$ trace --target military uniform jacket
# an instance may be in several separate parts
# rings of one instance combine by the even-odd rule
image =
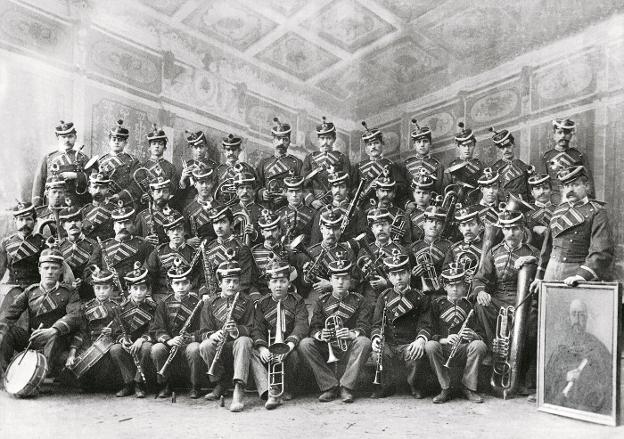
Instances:
[[[86,204],[81,210],[83,217],[83,231],[87,237],[94,239],[99,237],[103,240],[111,238],[115,235],[113,226],[112,211],[117,207],[110,202],[107,201],[96,206],[92,203]]]
[[[372,271],[370,274],[372,278],[376,276],[379,268],[387,275],[386,267],[383,263],[384,258],[392,256],[394,250],[398,251],[402,254],[408,254],[407,249],[394,241],[389,241],[384,245],[374,241],[363,245],[367,245],[370,251],[374,256]],[[370,258],[369,254],[362,248],[360,248],[356,261],[363,257]],[[360,273],[363,275],[366,273]]]
[[[345,171],[351,176],[352,171],[350,162],[347,156],[338,151],[329,151],[327,152],[315,151],[306,155],[302,166],[301,175],[305,177],[317,168],[323,168],[311,178],[304,181],[304,189],[306,193],[305,201],[309,206],[315,197],[323,194],[329,190],[330,186],[328,182],[328,168],[333,167],[335,171]]]
[[[325,206],[317,211],[313,220],[310,238],[310,243],[314,244],[318,243],[323,239],[320,231],[320,219],[322,214],[329,209],[334,209],[338,208],[345,216],[346,214],[351,200],[346,200],[341,203],[334,202],[329,206]],[[346,241],[357,236],[365,230],[361,228],[363,223],[365,223],[365,218],[363,218],[363,213],[357,206],[352,217],[344,231],[340,237],[340,241]]]
[[[311,231],[316,214],[316,210],[302,203],[298,206],[287,205],[280,208],[276,212],[280,217],[280,222],[284,231],[284,235],[288,237],[289,240],[301,234],[305,235],[304,243],[309,243]]]
[[[152,294],[161,294],[170,293],[169,284],[169,279],[167,275],[168,270],[173,266],[173,263],[176,258],[181,258],[186,264],[190,264],[195,254],[195,249],[191,246],[185,243],[176,249],[172,249],[169,243],[163,243],[153,250],[147,258],[146,267],[149,273],[150,278],[152,281]],[[197,291],[201,285],[203,280],[203,274],[201,268],[201,264],[196,263],[190,275],[191,289]]]
[[[233,304],[235,309],[232,313],[232,318],[235,322],[238,330],[239,336],[251,336],[254,319],[254,304],[252,299],[241,291],[235,304],[234,303],[235,294],[229,297],[222,297],[220,291],[216,296],[208,301],[203,308],[201,312],[200,328],[201,340],[206,340],[214,333],[222,329],[226,322],[227,317]]]
[[[289,153],[287,153],[280,157],[273,155],[269,157],[262,158],[259,162],[256,169],[256,174],[261,188],[259,191],[260,195],[266,188],[268,181],[275,177],[279,180],[289,176],[289,174],[284,172],[290,171],[297,176],[301,175],[302,165],[303,165],[302,160]]]
[[[191,237],[198,237],[202,239],[207,239],[210,241],[216,238],[212,224],[212,222],[209,217],[209,210],[214,206],[214,199],[204,203],[199,201],[196,197],[187,204],[182,213],[186,222],[185,229],[189,232]]]
[[[438,341],[443,338],[447,338],[450,334],[458,334],[473,306],[466,296],[454,301],[449,300],[447,296],[442,296],[432,300],[430,311],[431,315],[430,319],[431,323],[430,328],[427,329],[427,338],[431,340]],[[473,314],[466,327],[471,329],[480,336],[483,341],[485,338],[485,332],[478,318]]]
[[[176,203],[182,212],[187,206],[197,195],[196,189],[190,184],[190,180],[183,182],[176,180],[176,192],[172,192],[175,196]],[[184,166],[188,167],[195,166],[200,166],[215,170],[215,173],[219,164],[211,159],[206,158],[201,160],[197,160],[193,159],[186,161]]]
[[[584,166],[589,176],[589,179],[593,186],[593,182],[591,176],[591,170],[588,162],[586,158],[577,148],[569,147],[564,151],[560,151],[555,148],[548,150],[543,154],[542,159],[543,171],[548,174],[553,182],[557,182],[557,173],[562,169],[572,166],[580,165]],[[553,183],[553,192],[559,193],[559,186]]]
[[[241,268],[240,282],[242,290],[246,292],[252,287],[252,280],[256,279],[258,275],[249,247],[243,245],[233,234],[230,237],[222,241],[218,238],[205,245],[205,252],[212,267],[213,274],[216,273],[219,264],[230,259],[227,255],[227,250],[230,249],[235,253],[234,260],[238,261]]]
[[[38,262],[40,253],[45,247],[45,238],[41,235],[36,233],[28,235],[24,240],[17,232],[3,239],[0,243],[0,279],[8,268],[9,274],[8,283],[19,285],[23,287],[39,282],[40,277],[38,270]]]
[[[389,167],[390,175],[396,183],[395,188],[396,197],[395,202],[400,203],[408,197],[407,189],[410,183],[407,182],[406,169],[386,158],[383,157],[376,160],[366,159],[359,162],[354,170],[354,177],[353,181],[358,184],[360,181],[365,180],[363,191],[368,187],[369,183],[378,177],[383,175],[383,172],[386,166]],[[369,205],[369,200],[374,199],[375,193],[374,189],[367,194],[362,193],[361,205]],[[354,193],[357,188],[355,184],[351,189]]]
[[[229,202],[234,197],[235,193],[233,194],[224,193],[220,188],[221,184],[225,181],[228,180],[232,181],[239,173],[235,168],[238,163],[242,168],[243,172],[248,172],[256,176],[256,172],[252,166],[247,163],[238,161],[237,163],[231,165],[227,163],[219,164],[215,173],[216,177],[215,192],[215,199],[221,203]]]
[[[482,199],[479,204],[481,209],[479,213],[479,218],[484,225],[493,225],[497,224],[498,220],[498,204],[494,203],[490,205],[486,204]]]
[[[350,330],[358,331],[360,335],[368,337],[371,329],[372,305],[360,294],[350,290],[342,299],[337,298],[331,291],[320,295],[316,302],[310,324],[310,336],[314,336],[325,327],[325,320],[330,316],[335,315],[341,317],[344,327]]]
[[[99,169],[109,174],[112,181],[111,185],[113,194],[119,195],[121,199],[130,199],[138,203],[142,194],[142,189],[136,184],[132,178],[135,170],[140,166],[137,158],[127,153],[123,152],[116,155],[107,153],[100,157],[98,161],[98,165]]]
[[[140,303],[136,303],[130,296],[119,306],[119,323],[124,325],[124,329],[132,342],[142,337],[146,341],[152,341],[149,332],[150,325],[154,318],[157,305],[151,298],[146,297],[144,301]],[[123,336],[123,331],[120,331],[118,342]]]
[[[119,311],[119,305],[112,300],[106,300],[101,302],[94,298],[85,303],[81,306],[80,317],[80,327],[77,333],[75,334],[71,343],[71,348],[79,350],[83,350],[89,347],[101,334],[103,329],[113,322],[111,329],[113,330],[111,339],[115,339],[114,333],[117,329],[118,321],[116,321],[116,315]]]
[[[119,241],[115,238],[108,239],[102,243],[102,257],[97,266],[104,267],[108,266],[105,261],[106,256],[117,272],[122,283],[124,283],[123,277],[130,271],[134,270],[134,264],[137,260],[143,264],[147,259],[149,255],[153,250],[153,246],[145,241],[144,239],[136,236],[132,236],[126,240]]]
[[[296,347],[300,340],[308,335],[309,329],[307,307],[302,297],[293,292],[289,292],[281,302],[282,324],[284,343],[292,342]],[[257,302],[254,313],[254,322],[252,332],[252,337],[255,347],[263,346],[268,347],[267,335],[270,330],[271,337],[275,337],[275,332],[277,320],[277,301],[270,295],[268,295]]]
[[[462,240],[451,245],[446,253],[442,269],[444,270],[449,268],[450,263],[458,262],[458,257],[466,252],[469,254],[463,255],[470,258],[474,261],[477,261],[477,265],[481,258],[483,242],[481,234],[479,236],[469,243]]]
[[[296,266],[297,261],[293,253],[284,248],[281,244],[271,249],[265,247],[264,243],[254,245],[251,250],[253,260],[259,276],[255,281],[255,285],[259,290],[261,295],[271,292],[268,288],[268,282],[266,272],[266,266],[273,260],[275,253],[280,260],[289,262],[291,266]]]
[[[52,173],[51,168],[54,164],[59,166],[59,172],[77,172],[77,178],[65,181],[66,194],[75,199],[77,195],[82,195],[86,193],[88,183],[86,174],[83,170],[84,166],[88,161],[89,157],[82,153],[72,149],[70,152],[53,151],[45,155],[36,171],[33,182],[32,193],[32,201],[35,206],[43,204],[46,180]]]
[[[423,239],[412,244],[410,248],[410,252],[414,257],[422,252],[426,252],[430,254],[432,258],[436,272],[439,276],[441,272],[445,257],[452,244],[448,239],[437,239],[430,243],[427,242]]]
[[[423,224],[425,220],[424,212],[425,211],[417,207],[409,214],[411,228],[411,232],[413,241],[417,241],[422,239],[424,235]]]
[[[161,301],[157,303],[153,319],[149,331],[150,338],[160,343],[163,343],[179,335],[181,330],[193,312],[195,308],[201,300],[195,293],[191,292],[182,300],[178,300],[173,293],[166,297]],[[187,327],[187,332],[196,342],[200,340],[199,325],[201,309],[192,316],[191,324]]]
[[[99,244],[94,240],[81,235],[77,240],[73,242],[66,238],[60,244],[59,249],[62,253],[65,261],[71,269],[73,274],[77,278],[85,279],[90,276],[90,266],[99,262],[101,257],[101,250]]]
[[[518,271],[514,266],[515,262],[521,257],[532,256],[537,257],[538,251],[536,248],[524,243],[515,248],[509,248],[506,242],[502,242],[491,248],[485,255],[483,259],[483,264],[477,272],[473,280],[473,290],[471,294],[474,298],[479,292],[484,291],[499,299],[514,305],[517,292]]]
[[[505,199],[508,194],[521,195],[525,201],[528,199],[530,193],[528,185],[528,172],[529,166],[520,159],[514,158],[511,162],[501,159],[495,162],[492,166],[493,171],[499,173],[500,179],[500,188]]]
[[[80,324],[80,300],[77,292],[58,283],[49,291],[45,292],[39,284],[34,284],[28,287],[16,297],[13,303],[8,307],[4,316],[0,322],[0,334],[5,334],[8,328],[16,324],[22,314],[28,312],[30,332],[35,330],[43,323],[43,329],[54,328],[59,331],[59,335],[66,335],[77,329]]]
[[[421,336],[427,342],[430,329],[430,298],[414,288],[409,288],[401,294],[395,291],[394,288],[388,288],[378,296],[375,308],[373,319],[372,337],[380,335],[383,309],[386,305],[387,324],[385,330],[385,338],[387,343],[398,345],[411,343]]]
[[[534,210],[526,213],[525,215],[527,219],[527,225],[532,231],[535,226],[543,226],[548,228],[555,206],[550,200],[549,202],[544,204],[536,202],[532,204]],[[541,249],[544,241],[544,234],[541,235],[533,232],[529,243],[539,249]]]
[[[150,158],[140,165],[147,169],[151,178],[163,177],[170,180],[170,194],[175,195],[179,185],[179,181],[180,177],[173,164],[164,158],[160,158],[156,160]]]
[[[151,213],[149,208],[143,210],[136,216],[135,223],[135,229],[137,236],[146,237],[153,233],[157,236],[160,244],[167,243],[169,239],[164,229],[163,223],[167,220],[161,209],[153,208]]]
[[[478,185],[477,181],[481,174],[485,166],[479,159],[475,158],[470,158],[466,161],[467,165],[463,173],[465,174],[464,183],[468,183],[476,188]],[[455,183],[457,182],[454,177],[449,174],[448,169],[449,168],[464,162],[461,158],[457,158],[450,162],[446,169],[445,174],[445,186],[450,183]]]
[[[444,167],[440,161],[434,158],[429,155],[420,157],[416,154],[407,158],[404,163],[409,181],[419,176],[420,174],[420,169],[425,169],[429,174],[434,176],[437,179],[434,183],[433,189],[436,193],[441,194],[443,193],[443,189]]]
[[[575,203],[572,207],[568,202],[561,203],[553,213],[544,240],[540,256],[537,278],[542,279],[547,265],[551,259],[558,262],[580,264],[576,273],[587,280],[608,280],[610,267],[614,253],[614,242],[606,211],[600,203],[594,200],[586,200]]]
[[[324,244],[320,243],[312,246],[307,251],[316,259],[321,252],[325,249],[324,254],[319,261],[319,277],[329,280],[330,276],[329,263],[338,259],[344,259],[354,261],[359,248],[355,248],[348,242],[341,242],[330,248],[325,248]],[[305,262],[309,261],[312,263],[307,255],[300,253],[298,255],[299,262],[297,266],[301,268],[299,271],[302,277],[302,283],[304,283],[303,278],[303,271],[302,269]],[[359,273],[355,264],[354,263],[351,274],[352,276],[352,288],[355,289],[359,281]],[[342,258],[339,256],[344,255]]]

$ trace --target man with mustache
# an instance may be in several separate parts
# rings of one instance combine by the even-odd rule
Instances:
[[[111,181],[107,173],[95,171],[90,174],[88,191],[92,198],[91,202],[82,207],[83,223],[83,230],[86,236],[93,239],[100,237],[102,240],[114,237],[113,222],[111,215],[116,206],[113,202],[110,196],[110,187]],[[128,197],[124,202],[129,203],[132,202]]]
[[[255,171],[252,166],[245,162],[240,161],[239,157],[241,153],[242,138],[230,134],[222,139],[222,150],[225,160],[225,162],[218,165],[216,169],[216,186],[214,196],[219,203],[226,203],[232,200],[236,196],[236,192],[233,183],[239,173],[243,172],[255,175]]]
[[[425,169],[421,169],[420,174],[412,179],[411,185],[413,199],[406,203],[406,213],[409,215],[411,231],[413,242],[422,239],[424,233],[423,228],[423,224],[425,219],[424,212],[429,205],[435,192],[433,190],[435,183],[434,179]]]
[[[466,270],[473,265],[475,269],[481,257],[483,243],[482,238],[483,226],[479,217],[480,207],[475,205],[465,207],[458,203],[455,212],[455,221],[463,238],[452,245],[448,250],[445,256],[443,266],[444,270],[448,269],[451,263],[457,263]],[[471,272],[466,274],[470,276]]]
[[[190,236],[187,240],[188,244],[197,249],[204,238],[210,241],[216,238],[212,225],[209,218],[209,212],[215,203],[213,193],[215,182],[214,175],[214,169],[201,164],[197,164],[191,173],[193,186],[196,192],[195,197],[187,203],[182,213],[185,219],[185,229],[189,231]]]
[[[152,131],[147,134],[150,157],[140,165],[147,169],[151,179],[161,177],[169,182],[169,192],[171,196],[175,196],[177,188],[176,185],[179,179],[178,173],[173,164],[164,158],[164,153],[167,148],[168,140],[167,136],[163,129],[159,129],[155,123]]]
[[[593,181],[587,159],[578,149],[570,146],[570,142],[576,131],[576,126],[575,122],[569,119],[556,119],[552,121],[553,131],[553,140],[554,148],[547,150],[542,157],[543,172],[548,174],[553,181],[558,178],[558,172],[566,168],[574,166],[584,166],[589,186],[590,194],[593,187]],[[565,201],[565,197],[561,197],[559,187],[553,187],[554,202]]]
[[[134,231],[137,235],[142,237],[153,246],[157,246],[168,241],[168,237],[163,227],[164,217],[171,214],[173,210],[169,205],[171,197],[170,186],[170,181],[164,177],[159,176],[152,178],[149,184],[149,206],[138,214],[135,221]]]
[[[235,224],[238,236],[244,237],[243,241],[248,240],[250,245],[258,244],[261,240],[261,236],[259,230],[258,219],[263,209],[260,205],[255,202],[255,197],[256,191],[255,186],[256,180],[255,175],[251,173],[241,172],[235,176],[233,182],[239,202],[233,205],[231,209],[234,216],[239,212],[244,212],[248,217],[250,221],[245,225],[238,223]]]
[[[492,140],[503,156],[491,166],[492,170],[500,175],[500,189],[502,199],[506,199],[509,194],[520,195],[524,200],[528,200],[528,172],[530,167],[521,160],[515,157],[515,147],[514,138],[510,131],[504,129],[500,131],[496,131],[492,126],[489,131],[493,133]]]
[[[305,192],[305,203],[317,210],[321,209],[325,204],[323,199],[328,198],[323,196],[329,191],[330,186],[328,180],[328,171],[331,167],[336,170],[344,171],[350,174],[351,170],[351,165],[348,157],[339,151],[334,151],[334,146],[336,139],[336,127],[323,116],[321,123],[316,126],[316,133],[318,138],[319,150],[308,154],[304,159],[301,173],[306,179],[304,184]]]
[[[193,174],[200,166],[208,169],[215,170],[218,166],[218,162],[220,158],[219,152],[208,140],[202,131],[193,132],[185,130],[187,144],[191,151],[192,158],[188,161],[184,161],[179,183],[179,189],[176,194],[176,198],[181,209],[184,210],[189,202],[196,196],[196,188],[193,188],[194,184],[194,178]]]
[[[89,157],[74,148],[77,137],[77,133],[74,124],[71,122],[60,121],[60,123],[55,129],[55,134],[57,138],[57,150],[49,153],[43,158],[40,165],[36,170],[33,182],[32,191],[32,200],[34,205],[37,206],[44,204],[44,199],[45,185],[48,178],[53,172],[59,173],[65,184],[66,193],[73,203],[81,206],[89,200],[86,195],[87,183],[87,176],[84,170],[84,165],[89,161]]]
[[[434,183],[432,190],[440,194],[444,193],[442,187],[444,172],[444,167],[439,160],[431,156],[432,134],[431,129],[426,126],[419,126],[416,119],[412,119],[412,123],[414,127],[410,134],[414,154],[407,158],[404,163],[407,171],[407,177],[414,180],[421,176],[423,170],[428,175],[432,176]]]
[[[458,157],[449,163],[445,172],[445,187],[451,183],[464,183],[477,188],[477,180],[485,166],[480,160],[474,157],[476,145],[476,139],[472,129],[465,126],[463,122],[458,123],[459,130],[455,136],[455,140],[457,147]],[[457,177],[461,174],[461,178]],[[467,200],[459,200],[464,202]]]
[[[260,188],[258,191],[258,198],[275,210],[286,203],[285,197],[279,194],[283,186],[283,181],[284,177],[289,175],[289,170],[291,175],[301,175],[302,165],[302,160],[287,152],[291,142],[291,135],[292,127],[287,123],[282,123],[276,116],[274,119],[275,125],[271,130],[273,141],[274,152],[273,156],[261,159],[257,166],[256,171]],[[270,183],[272,188],[267,187]]]
[[[537,248],[541,249],[545,235],[549,225],[555,206],[552,200],[552,183],[549,175],[533,173],[529,178],[528,181],[533,201],[531,204],[534,210],[527,213],[527,219],[528,225],[532,232],[532,238],[530,243]]]
[[[560,171],[558,177],[561,187],[563,200],[553,212],[540,254],[540,259],[536,278],[531,285],[531,291],[537,292],[541,281],[562,281],[572,287],[583,281],[609,280],[611,267],[614,255],[614,242],[606,210],[603,203],[588,198],[590,185],[588,176],[583,166],[575,166]]]
[[[304,184],[304,177],[300,176],[291,176],[284,179],[284,185],[286,189],[286,196],[288,204],[278,209],[276,213],[280,216],[280,220],[285,237],[285,243],[288,244],[295,237],[301,234],[304,234],[304,243],[308,245],[316,211],[315,209],[304,204],[303,200],[304,194],[303,190]]]

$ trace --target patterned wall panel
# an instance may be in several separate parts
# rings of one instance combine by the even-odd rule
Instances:
[[[410,21],[429,11],[435,7],[439,6],[445,2],[445,0],[420,0],[416,1],[412,0],[375,0],[380,4],[389,10],[398,17],[406,21]]]
[[[147,6],[165,14],[168,16],[172,16],[189,0],[138,0],[143,4]]]
[[[494,88],[478,94],[469,96],[466,101],[466,121],[469,126],[474,127],[488,126],[504,120],[510,120],[520,116],[521,108],[521,90],[519,82],[513,80],[513,82],[500,85]]]
[[[272,121],[277,116],[282,123],[289,123],[293,128],[291,135],[292,139],[297,139],[297,114],[269,102],[263,100],[256,96],[251,95],[246,97],[246,107],[245,122],[249,129],[254,132],[267,139],[271,139],[271,128],[276,124]]]
[[[303,7],[309,1],[305,0],[291,0],[287,1],[279,0],[263,0],[262,4],[267,7],[283,15],[288,17],[292,15]]]
[[[433,149],[441,147],[445,140],[452,139],[456,133],[457,127],[457,121],[463,118],[463,111],[460,112],[460,103],[456,102],[448,102],[435,107],[425,109],[411,116],[409,120],[415,118],[420,126],[428,126],[432,131]]]

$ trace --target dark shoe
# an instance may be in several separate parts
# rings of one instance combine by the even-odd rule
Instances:
[[[321,402],[328,402],[332,401],[337,398],[337,390],[336,388],[332,388],[322,393],[317,399]]]
[[[374,399],[385,398],[394,394],[396,390],[395,386],[381,387],[383,386],[377,386],[377,389],[371,394],[370,398]]]
[[[423,399],[424,397],[423,393],[418,389],[410,385],[410,391],[413,398],[418,399]]]
[[[268,410],[272,410],[278,407],[281,403],[280,398],[275,396],[269,395],[267,400],[265,404],[265,408]]]
[[[158,398],[160,398],[162,399],[171,397],[172,392],[170,386],[167,382],[158,394]]]
[[[211,401],[215,401],[219,399],[224,393],[225,389],[224,385],[222,383],[218,383],[212,391],[205,395],[205,399]]]
[[[192,387],[189,393],[189,398],[194,399],[198,399],[200,396],[200,392],[198,388],[194,387]]]
[[[142,383],[135,383],[135,394],[136,398],[145,398],[146,394],[146,393],[143,387]]]
[[[347,403],[352,403],[354,399],[353,395],[349,389],[345,387],[341,387],[340,390],[340,396],[342,400],[342,402]]]
[[[129,383],[124,385],[122,389],[118,391],[115,395],[117,397],[125,397],[133,394],[133,387],[132,383]]]
[[[442,389],[440,393],[434,397],[432,401],[436,404],[441,404],[451,400],[451,390],[449,389]]]
[[[466,398],[468,400],[474,403],[483,403],[483,399],[480,395],[473,391],[463,386],[462,391],[462,392]]]

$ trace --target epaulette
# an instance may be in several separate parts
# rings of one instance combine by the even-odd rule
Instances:
[[[164,248],[169,246],[169,242],[164,242],[166,243],[162,243],[157,246],[157,250],[160,250]]]
[[[501,242],[493,246],[491,249],[492,252],[502,246],[503,246],[504,242],[504,241]]]
[[[325,300],[329,296],[331,295],[331,290],[330,292],[326,292],[320,295],[318,298],[319,301]]]
[[[91,305],[91,303],[98,299],[95,298],[93,298],[83,303],[83,307],[87,307]]]
[[[289,290],[288,295],[292,295],[295,299],[296,301],[303,300],[303,296],[294,291],[290,291]]]
[[[350,293],[351,294],[353,295],[360,300],[364,299],[364,296],[361,294],[355,291],[351,290]]]
[[[24,289],[23,293],[29,292],[35,289],[39,286],[39,283],[35,283],[37,284],[32,284]]]
[[[539,252],[540,250],[532,245],[527,243],[523,243],[533,252],[539,254]],[[537,256],[538,261],[539,260],[539,256]]]
[[[588,201],[590,202],[589,203],[597,209],[603,209],[607,204],[607,202],[592,199]]]
[[[191,297],[195,297],[193,298],[199,299],[200,297],[197,293],[193,292],[189,292],[188,295]]]
[[[171,301],[175,296],[175,294],[174,293],[170,293],[170,294],[166,296],[163,300],[163,302]]]

